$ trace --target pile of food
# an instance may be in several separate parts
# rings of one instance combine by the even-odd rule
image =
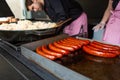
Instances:
[[[2,17],[0,17],[0,24],[4,23],[8,23],[9,22],[8,18]]]
[[[12,17],[0,17],[0,24],[6,23],[17,22],[18,19],[11,16]]]
[[[49,22],[39,21],[33,22],[29,20],[20,20],[16,23],[4,23],[0,25],[0,30],[34,30],[43,29],[47,29],[56,27],[56,23]]]

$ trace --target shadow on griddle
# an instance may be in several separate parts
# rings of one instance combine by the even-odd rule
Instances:
[[[89,61],[97,63],[106,64],[120,64],[120,60],[119,56],[118,56],[114,58],[107,58],[99,57],[88,54],[81,50],[78,50],[74,52],[69,54],[70,55],[65,56],[61,57],[63,58],[57,59],[54,61],[65,66],[70,66],[68,65],[76,64],[80,62]]]
[[[94,56],[86,53],[85,55],[84,53],[84,58],[88,60],[93,61],[98,63],[109,64],[116,64],[120,63],[120,58],[118,56],[114,58],[106,58]]]
[[[78,50],[74,52],[64,56],[61,58],[55,60],[55,62],[56,62],[63,65],[68,65],[75,64],[79,62],[83,59],[83,54],[81,50]]]

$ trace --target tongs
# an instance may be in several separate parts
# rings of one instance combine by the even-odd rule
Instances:
[[[73,18],[69,18],[63,21],[59,21],[61,22],[56,23],[56,27],[62,26],[64,24],[71,20]]]

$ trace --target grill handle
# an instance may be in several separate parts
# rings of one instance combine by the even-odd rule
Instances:
[[[5,45],[8,46],[14,50],[18,52],[17,53],[21,54],[21,48],[19,47],[17,47],[9,43],[8,42],[1,39],[0,38],[0,42]]]

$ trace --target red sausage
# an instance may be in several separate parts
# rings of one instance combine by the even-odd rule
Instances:
[[[91,42],[97,45],[99,45],[109,50],[120,50],[120,47],[113,45],[103,43],[96,41]]]
[[[61,49],[57,47],[52,44],[49,44],[49,48],[54,51],[60,53],[64,54],[62,55],[66,55],[71,52],[68,51],[63,49]]]
[[[73,47],[75,50],[79,49],[79,45],[78,47],[77,45],[65,42],[62,40],[60,40],[59,43],[65,46]]]
[[[79,48],[83,47],[81,46],[83,45],[77,42],[75,42],[65,39],[64,40],[60,40],[61,42],[66,43],[68,44],[77,46]]]
[[[93,43],[92,43],[89,45],[97,48],[98,48],[102,50],[106,50],[106,51],[114,53],[118,55],[120,55],[120,50],[115,49],[107,47],[104,47],[100,45]]]
[[[67,40],[70,40],[74,42],[78,42],[84,45],[86,45],[90,43],[90,41],[88,40],[79,39],[73,38],[69,37],[71,38],[67,38]]]
[[[93,55],[101,57],[112,58],[118,56],[116,54],[109,52],[105,51],[101,51],[100,49],[95,48],[91,46],[90,46],[86,45],[88,46],[83,46],[83,50],[87,53]]]
[[[81,44],[82,45],[84,44],[78,41],[67,38],[63,40],[66,42],[76,44],[80,44],[77,46],[81,47]],[[79,46],[79,45],[80,45],[80,46]]]
[[[70,51],[74,51],[74,48],[60,44],[59,42],[54,42],[53,44],[57,47],[62,49]]]
[[[37,46],[36,51],[38,54],[51,60],[55,60],[56,58],[57,57],[44,53],[41,49],[41,47],[38,47]]]
[[[47,46],[43,45],[42,47],[42,51],[46,53],[57,57],[57,58],[61,58],[62,56],[62,54],[52,51],[47,48]]]

